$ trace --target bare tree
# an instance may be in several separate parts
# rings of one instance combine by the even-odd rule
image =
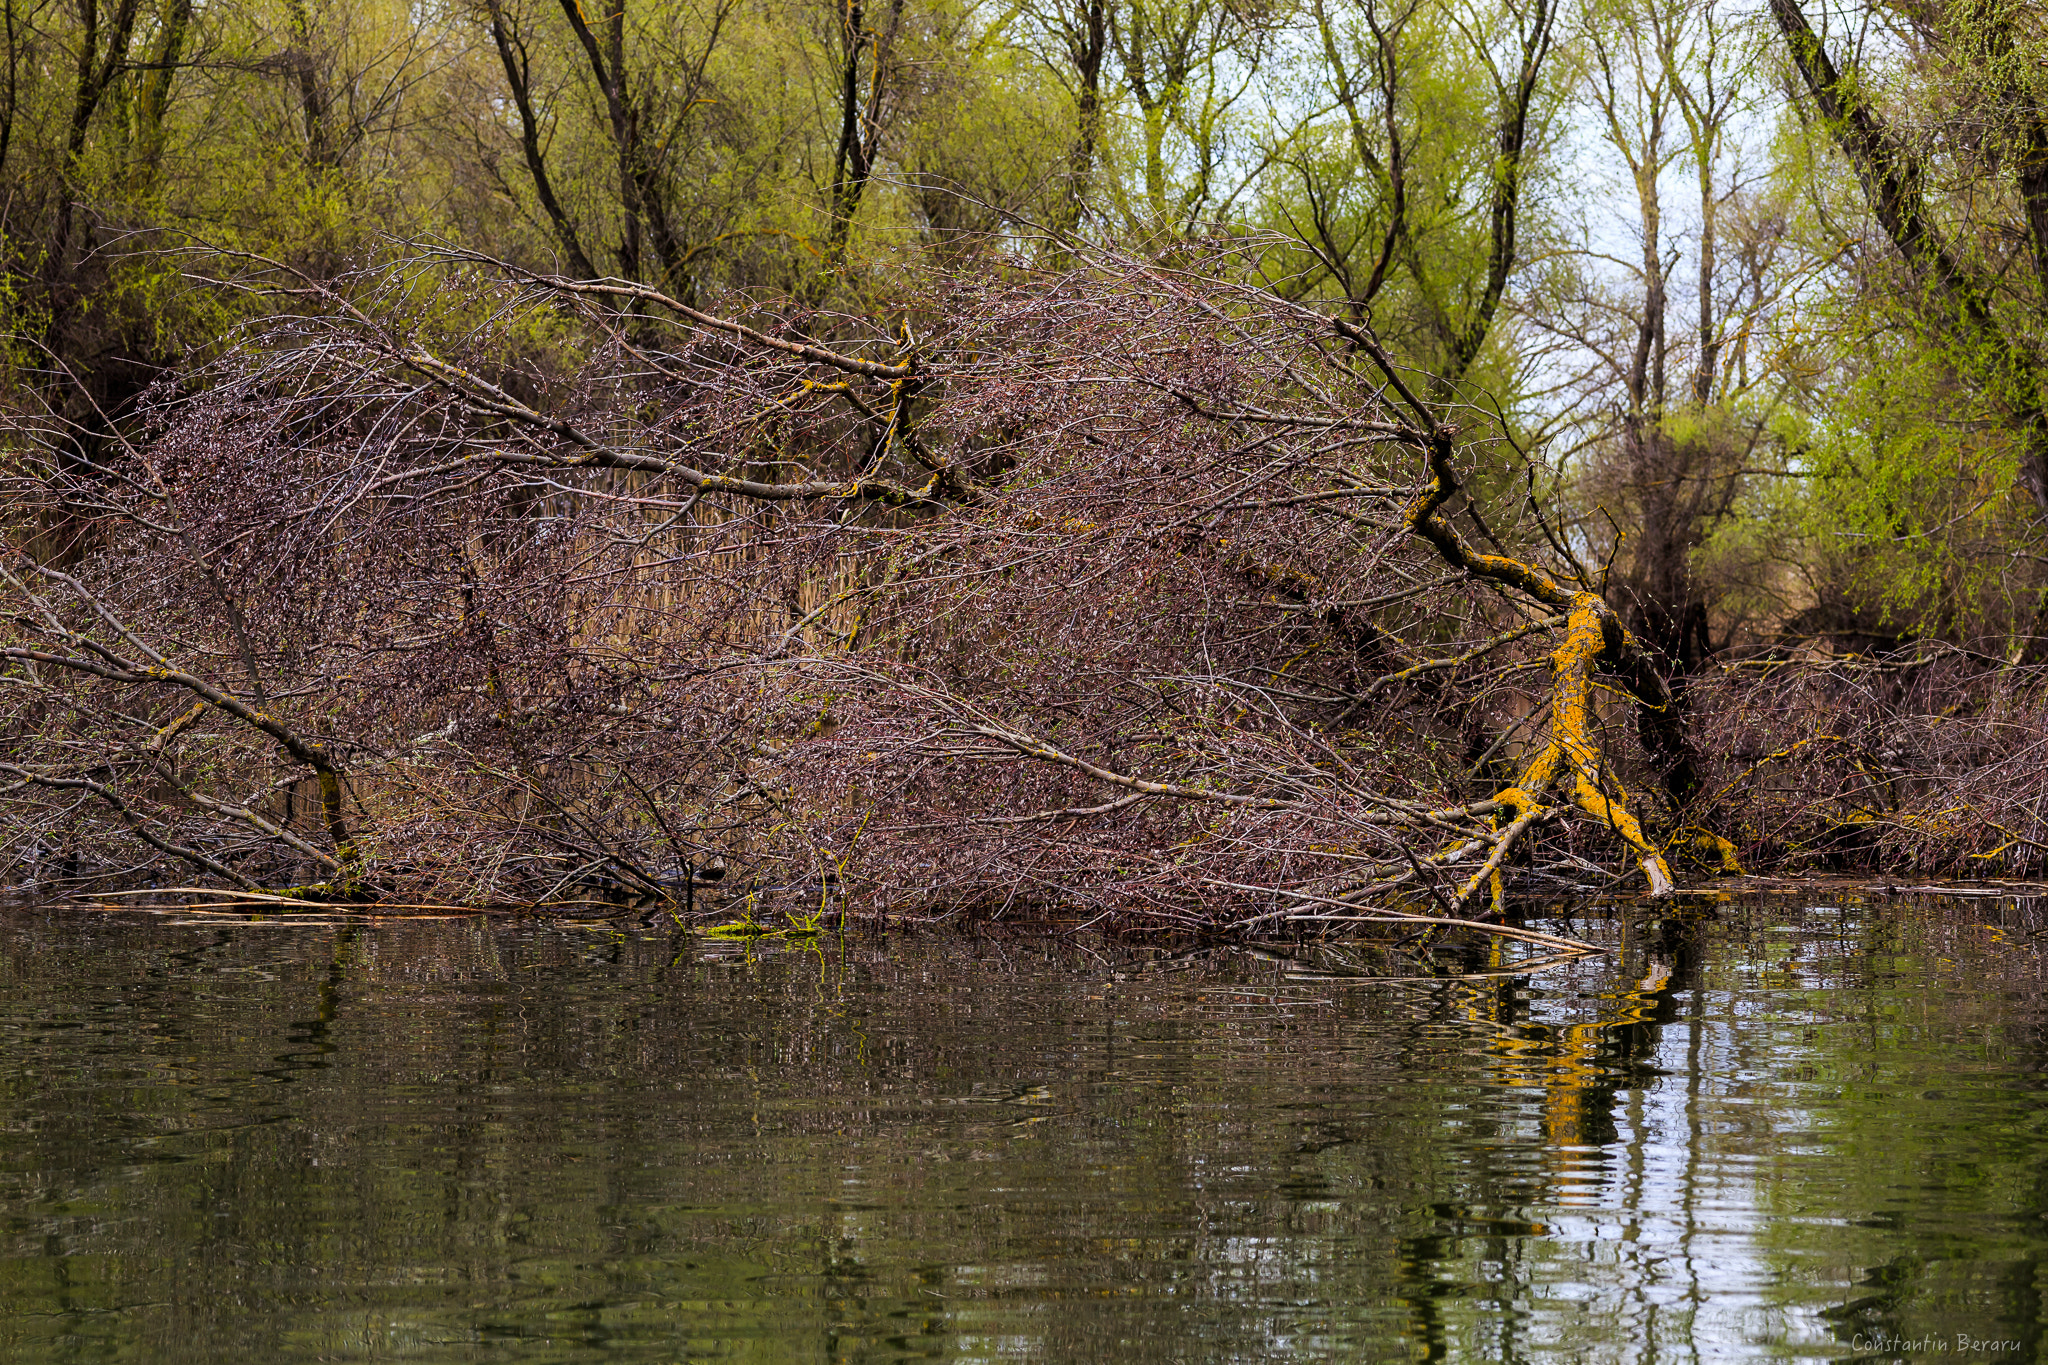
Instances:
[[[16,470],[16,499],[67,498],[101,518],[103,547],[65,571],[16,552],[8,566],[13,826],[46,842],[97,828],[233,881],[305,872],[330,892],[546,901],[590,893],[671,896],[717,857],[748,892],[887,906],[1085,903],[1180,923],[1266,924],[1314,919],[1460,920],[1504,894],[1504,875],[1540,832],[1582,821],[1621,840],[1658,896],[1676,889],[1653,817],[1625,787],[1631,751],[1606,730],[1592,696],[1602,675],[1647,707],[1667,704],[1657,672],[1614,610],[1574,569],[1477,549],[1449,519],[1477,440],[1414,389],[1370,330],[1255,289],[1229,255],[1180,271],[1099,251],[1087,266],[1042,276],[938,275],[905,300],[893,333],[839,318],[826,347],[774,316],[714,316],[644,285],[550,277],[463,255],[332,287],[258,268],[239,284],[291,290],[304,309],[161,412],[156,439],[83,473],[32,460]],[[511,329],[535,309],[580,320],[584,361],[486,380],[491,334],[439,335],[417,308],[423,278],[472,291]],[[1427,754],[1456,749],[1458,715],[1538,670],[1546,675],[1510,780],[1496,784]]]
[[[1295,292],[1333,284],[1359,320],[1375,309],[1386,327],[1400,314],[1413,315],[1412,335],[1398,338],[1404,358],[1433,374],[1444,393],[1454,390],[1469,374],[1490,337],[1523,254],[1524,202],[1551,103],[1550,72],[1557,12],[1550,0],[1468,7],[1415,1],[1342,6],[1318,1],[1310,7],[1330,102],[1340,116],[1344,156],[1321,145],[1313,122],[1275,155],[1286,189],[1268,196],[1284,229],[1308,246],[1314,265],[1296,276]],[[1446,65],[1470,70],[1472,107],[1445,107],[1420,91]]]

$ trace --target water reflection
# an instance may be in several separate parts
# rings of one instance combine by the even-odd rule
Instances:
[[[1369,956],[1346,950],[1173,954],[981,936],[860,937],[764,951],[665,932],[472,920],[255,928],[43,909],[0,912],[0,1360],[202,1360],[1659,1360],[1918,1358],[1898,1343],[1944,1342],[1949,1358],[2036,1359],[2041,1352],[2044,1009],[2036,905],[1903,899],[1876,904],[1757,902],[1690,919],[1621,917],[1556,927],[1612,943],[1615,953],[1518,978],[1497,948],[1463,961],[1464,980],[1368,980]]]

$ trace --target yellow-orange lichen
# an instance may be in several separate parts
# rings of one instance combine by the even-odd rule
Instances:
[[[1654,897],[1670,896],[1676,889],[1664,857],[1625,804],[1618,783],[1603,771],[1599,746],[1593,734],[1592,674],[1600,657],[1608,651],[1610,634],[1620,634],[1611,611],[1595,593],[1574,594],[1564,639],[1552,653],[1552,719],[1550,741],[1530,759],[1514,785],[1494,797],[1524,822],[1541,804],[1543,794],[1560,781],[1569,781],[1570,802],[1612,828],[1635,853]],[[1492,859],[1482,875],[1498,871]]]
[[[1437,418],[1407,386],[1397,367],[1369,331],[1337,320],[1336,331],[1374,360],[1389,388],[1423,423],[1403,434],[1424,457],[1429,480],[1404,509],[1405,525],[1451,565],[1473,576],[1513,590],[1566,615],[1564,638],[1552,653],[1552,722],[1549,742],[1529,760],[1514,785],[1495,797],[1502,807],[1515,813],[1513,822],[1497,833],[1494,852],[1466,888],[1461,903],[1497,873],[1515,839],[1538,820],[1544,795],[1557,783],[1569,780],[1569,802],[1609,826],[1634,851],[1654,897],[1667,897],[1676,889],[1662,853],[1627,807],[1624,787],[1605,769],[1594,733],[1591,694],[1598,665],[1631,664],[1629,688],[1636,701],[1651,707],[1669,706],[1670,699],[1611,608],[1583,576],[1568,581],[1510,555],[1480,553],[1441,512],[1460,489],[1453,463],[1459,430]],[[1723,870],[1739,871],[1732,846],[1715,836],[1702,837],[1721,856]]]

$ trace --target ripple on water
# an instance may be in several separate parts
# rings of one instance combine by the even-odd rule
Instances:
[[[1840,1358],[1860,1336],[2013,1339],[2038,1353],[2048,1019],[2023,906],[1731,904],[1718,919],[1653,926],[1583,918],[1562,930],[1609,936],[1617,951],[1532,978],[1361,983],[1342,954],[1164,957],[1112,946],[916,935],[781,951],[478,919],[258,934],[137,917],[20,910],[0,922],[0,1359],[539,1360],[742,1358],[1207,1361],[1288,1359],[1701,1360]]]

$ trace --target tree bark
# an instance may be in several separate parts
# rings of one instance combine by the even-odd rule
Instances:
[[[2042,513],[2048,513],[2048,412],[2043,409],[2039,363],[2003,331],[1992,310],[1987,286],[1960,259],[1927,210],[1922,190],[1923,170],[1919,161],[1892,133],[1886,122],[1861,99],[1852,72],[1846,75],[1837,68],[1795,0],[1770,0],[1770,9],[1798,71],[1838,147],[1856,173],[1869,207],[1927,296],[1934,324],[1950,334],[1960,353],[1960,364],[2001,401],[2023,438],[2018,482]]]
[[[500,0],[487,0],[491,31],[520,120],[522,153],[537,197],[572,270],[580,279],[597,279],[598,273],[582,246],[574,224],[556,196],[541,147],[539,123],[531,98],[530,61],[523,41],[508,27]]]

